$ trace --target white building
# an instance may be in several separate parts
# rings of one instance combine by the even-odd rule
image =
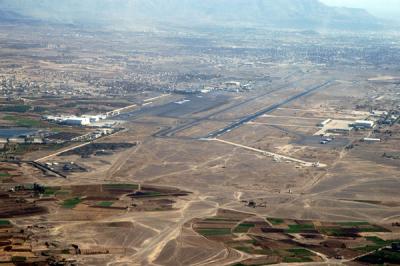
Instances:
[[[95,123],[100,121],[101,120],[106,119],[106,116],[104,115],[85,115],[81,117],[86,118],[88,118],[90,122],[91,123]]]
[[[90,123],[90,119],[86,117],[66,117],[62,122],[63,124],[70,125],[81,126],[85,125],[89,125]]]
[[[23,144],[26,142],[25,138],[13,137],[12,138],[8,138],[8,142],[10,143]]]
[[[363,141],[366,142],[372,143],[377,142],[381,142],[381,139],[377,138],[363,138]]]
[[[225,85],[228,86],[233,86],[240,87],[241,86],[241,82],[235,81],[228,81],[230,82],[225,82]]]

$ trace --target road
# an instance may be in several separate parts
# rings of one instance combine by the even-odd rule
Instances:
[[[41,162],[47,160],[60,154],[78,148],[86,146],[92,143],[92,141],[90,142],[88,142],[71,147],[54,153],[38,159],[34,161],[37,162]]]
[[[264,155],[272,157],[278,160],[294,162],[300,164],[304,166],[311,167],[316,166],[315,162],[309,162],[294,158],[287,156],[282,155],[259,149],[239,144],[224,140],[215,138],[213,139],[204,139],[210,141],[215,141],[226,144],[234,146],[248,150],[263,154]],[[326,165],[324,164],[319,164],[318,167],[326,167]]]

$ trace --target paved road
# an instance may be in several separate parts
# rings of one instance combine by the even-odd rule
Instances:
[[[300,164],[304,166],[310,167],[317,166],[315,162],[309,162],[302,160],[283,155],[278,154],[263,150],[235,143],[215,138],[216,139],[205,139],[211,141],[215,141],[226,144],[253,151],[260,153],[264,155],[272,157],[278,160],[294,162]],[[327,166],[323,164],[319,164],[318,167],[325,167]]]

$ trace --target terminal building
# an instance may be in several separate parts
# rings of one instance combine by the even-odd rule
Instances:
[[[83,126],[90,125],[91,121],[91,117],[87,117],[67,116],[45,116],[44,119],[61,124],[73,126]]]
[[[62,123],[66,125],[76,126],[80,126],[89,125],[90,123],[90,118],[86,117],[68,117],[63,120]]]

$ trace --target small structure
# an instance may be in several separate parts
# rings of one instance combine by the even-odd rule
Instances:
[[[377,138],[363,138],[362,141],[364,142],[373,143],[377,142],[381,142],[381,139]]]
[[[317,124],[318,127],[323,127],[329,124],[332,120],[333,119],[327,119]]]
[[[230,82],[225,82],[225,86],[230,87],[234,87],[238,88],[241,87],[241,82],[235,81],[228,81]]]

